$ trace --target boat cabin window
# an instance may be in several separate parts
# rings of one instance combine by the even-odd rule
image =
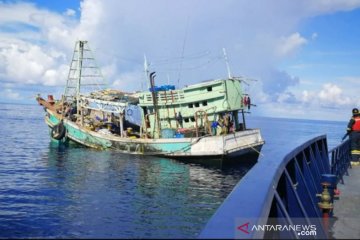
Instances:
[[[208,87],[207,86],[207,90],[208,92],[212,91],[212,86]]]
[[[184,118],[184,120],[187,124],[189,122],[189,118]]]
[[[189,108],[193,108],[193,104],[191,102],[188,106]]]
[[[191,121],[194,122],[195,122],[195,118],[193,117],[191,117]]]
[[[203,106],[207,106],[207,101],[203,101],[202,104]]]
[[[199,107],[199,103],[198,102],[194,104],[196,106],[194,107]]]

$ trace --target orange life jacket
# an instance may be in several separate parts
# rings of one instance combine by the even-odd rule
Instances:
[[[360,131],[360,117],[354,117],[355,123],[353,125],[351,130],[354,131]]]

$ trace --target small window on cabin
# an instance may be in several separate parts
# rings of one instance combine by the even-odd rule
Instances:
[[[189,122],[189,118],[184,118],[184,120],[187,124]]]
[[[207,90],[208,92],[212,91],[212,86],[208,87],[207,86]]]
[[[194,107],[199,107],[199,103],[198,102],[194,104],[196,106]]]
[[[202,104],[203,106],[207,106],[207,101],[203,101]]]
[[[188,106],[189,108],[193,108],[193,104],[191,102]]]
[[[195,122],[195,118],[193,117],[191,117],[191,121],[194,122]]]

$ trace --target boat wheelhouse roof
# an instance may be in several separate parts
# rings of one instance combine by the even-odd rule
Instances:
[[[185,86],[185,87],[181,89],[184,90],[191,89],[195,88],[204,87],[212,85],[223,82],[224,81],[229,80],[233,80],[231,79],[213,79],[211,80],[205,80],[199,83],[197,83]]]
[[[217,111],[223,111],[238,110],[243,108],[241,101],[243,94],[243,92],[240,79],[217,79],[187,86],[181,89],[166,91],[157,91],[155,95],[157,99],[157,105],[162,106],[169,106],[178,107],[179,103],[183,107],[188,104],[190,109],[194,103],[195,107],[202,105],[207,106],[206,108],[216,106]],[[139,96],[139,106],[150,107],[154,105],[152,94],[150,91],[142,92]]]

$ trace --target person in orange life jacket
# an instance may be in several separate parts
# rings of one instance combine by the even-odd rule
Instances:
[[[359,159],[360,161],[360,114],[358,109],[354,108],[352,111],[353,116],[350,120],[347,127],[347,132],[349,135],[350,144],[351,152],[351,163],[354,167],[355,164],[355,166],[360,164]]]

